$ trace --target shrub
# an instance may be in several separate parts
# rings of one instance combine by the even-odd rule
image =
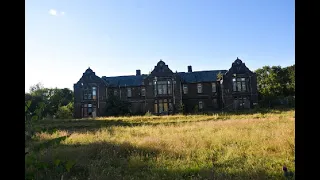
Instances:
[[[72,108],[70,106],[72,105],[69,105],[70,103],[68,105],[64,106],[60,106],[58,109],[57,114],[56,112],[56,117],[59,119],[71,119],[73,114],[72,113]]]

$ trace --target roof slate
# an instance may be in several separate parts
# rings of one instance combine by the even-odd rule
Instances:
[[[119,76],[109,77],[103,76],[102,78],[109,86],[113,87],[117,87],[122,86],[120,87],[127,86],[141,86],[143,82],[143,79],[148,76],[144,74],[137,76],[133,75],[129,76]]]
[[[224,74],[228,71],[226,70],[213,70],[209,71],[203,71],[185,72],[178,72],[178,74],[184,82],[189,83],[193,83],[208,82],[217,81],[217,76],[219,72],[223,74]]]
[[[213,70],[209,71],[204,71],[184,72],[178,72],[177,75],[181,77],[182,81],[188,83],[193,83],[208,82],[217,81],[217,75],[219,72],[223,74],[224,74],[228,71],[226,70]],[[130,76],[119,76],[109,77],[103,76],[102,78],[109,86],[113,87],[117,87],[122,86],[120,87],[129,86],[139,86],[143,85],[143,80],[149,75],[143,74],[139,76],[132,75]]]

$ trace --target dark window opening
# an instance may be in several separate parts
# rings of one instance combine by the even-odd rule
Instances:
[[[248,82],[247,84],[247,79],[245,78],[234,78],[232,79],[233,83],[233,91],[238,92],[246,92],[248,88],[247,89],[248,85],[247,87]]]

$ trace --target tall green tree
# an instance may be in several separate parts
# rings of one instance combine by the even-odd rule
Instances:
[[[52,116],[57,115],[57,113],[60,107],[65,107],[60,110],[60,114],[61,114],[61,110],[73,108],[73,102],[74,98],[73,91],[67,88],[60,89],[56,88],[46,88],[40,83],[37,84],[30,87],[30,93],[26,93],[25,96],[25,101],[30,100],[31,102],[30,107],[30,111],[33,112],[36,110],[37,104],[42,103],[44,107],[42,112],[41,113],[41,117]]]
[[[283,68],[280,66],[263,66],[263,67],[256,70],[255,72],[257,75],[257,79],[258,89],[261,96],[267,98],[283,96],[290,96],[294,95],[295,91],[295,65],[291,66],[290,66]]]

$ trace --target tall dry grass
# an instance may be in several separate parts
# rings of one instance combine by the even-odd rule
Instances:
[[[56,179],[60,177],[61,173],[56,172],[53,164],[55,159],[64,160],[71,160],[76,162],[70,172],[64,173],[64,177],[70,179],[174,179],[284,179],[282,166],[286,165],[290,171],[294,171],[294,110],[290,111],[276,111],[268,113],[261,113],[241,115],[224,114],[206,115],[193,115],[185,116],[181,115],[160,117],[156,116],[144,117],[113,117],[82,120],[70,120],[44,121],[38,124],[39,128],[48,131],[37,134],[34,138],[34,147],[49,140],[68,135],[66,139],[57,144],[45,147],[31,154],[37,161],[49,164],[46,168],[37,171],[32,162],[26,166],[27,173],[33,173],[39,179]]]

